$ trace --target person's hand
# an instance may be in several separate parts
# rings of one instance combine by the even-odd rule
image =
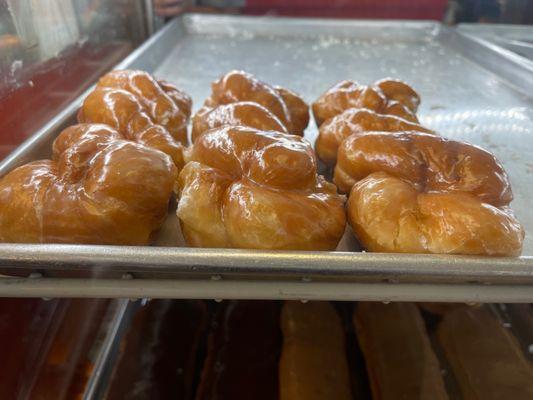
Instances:
[[[179,15],[185,12],[190,4],[190,0],[153,0],[155,10],[156,14],[162,17],[170,17]]]

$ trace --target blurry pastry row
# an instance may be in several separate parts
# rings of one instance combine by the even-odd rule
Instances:
[[[402,81],[387,78],[367,87],[352,81],[343,81],[323,93],[312,105],[312,113],[320,132],[315,147],[303,137],[309,122],[309,107],[299,95],[288,89],[270,85],[245,72],[232,71],[213,82],[211,94],[191,120],[192,98],[169,82],[158,80],[145,72],[123,70],[105,74],[84,101],[78,113],[79,124],[67,128],[54,140],[52,160],[35,161],[11,171],[0,182],[0,241],[145,245],[152,243],[167,214],[170,198],[177,197],[177,214],[187,245],[197,247],[305,250],[334,250],[343,236],[348,222],[364,250],[390,252],[472,254],[503,256],[520,255],[525,232],[508,205],[513,197],[509,178],[499,161],[491,153],[470,144],[444,138],[418,123],[416,113],[421,100],[415,90]],[[319,160],[332,169],[324,176],[319,174]]]
[[[533,325],[520,329],[500,315],[500,306],[482,306],[400,303],[355,303],[248,301],[226,301],[220,302],[153,300],[139,310],[122,342],[105,393],[107,399],[244,399],[294,400],[333,399],[533,399],[533,356],[523,340],[533,333]],[[508,311],[519,314],[521,321],[531,321],[533,310],[531,305],[501,305]]]

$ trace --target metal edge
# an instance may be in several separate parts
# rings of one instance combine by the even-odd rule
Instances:
[[[98,354],[94,364],[94,368],[87,383],[83,396],[83,400],[89,400],[99,398],[98,394],[100,393],[102,385],[102,381],[109,372],[111,352],[117,345],[122,336],[126,323],[126,315],[132,307],[130,300],[122,298],[114,301],[110,306],[114,308],[111,310],[112,316],[100,351]]]
[[[167,276],[200,277],[211,275],[238,276],[242,278],[254,278],[284,277],[288,279],[305,278],[327,280],[375,278],[400,279],[404,282],[411,280],[419,282],[463,282],[468,281],[501,282],[505,280],[524,283],[533,281],[533,257],[527,256],[514,258],[421,254],[338,252],[268,251],[233,249],[203,249],[172,247],[99,246],[79,245],[0,244],[0,266],[30,270],[86,271],[93,267],[97,267],[95,278],[102,278],[109,272],[127,272],[138,275],[144,273],[162,273]]]
[[[533,62],[522,56],[500,46],[483,39],[448,27],[442,26],[439,33],[440,39],[447,45],[460,53],[466,58],[474,62],[481,67],[494,73],[511,87],[529,98],[533,90]]]
[[[397,284],[371,283],[367,284],[342,282],[336,283],[257,281],[169,280],[107,279],[103,280],[83,279],[66,279],[44,278],[36,279],[0,278],[0,297],[33,297],[37,296],[48,297],[135,298],[209,299],[221,299],[304,300],[373,301],[389,302],[394,301],[414,301],[485,303],[491,302],[524,303],[533,302],[533,291],[531,285],[428,284]]]
[[[525,38],[533,40],[533,26],[529,25],[503,24],[490,24],[468,23],[460,23],[455,27],[458,31],[477,36],[496,36],[506,38]]]
[[[393,28],[410,29],[415,30],[426,29],[430,32],[435,32],[441,25],[439,21],[425,20],[392,20],[382,19],[378,20],[372,19],[343,19],[296,17],[233,15],[205,14],[188,13],[182,17],[188,32],[200,34],[214,34],[219,33],[232,34],[231,24],[238,23],[240,32],[248,27],[253,29],[254,35],[260,34],[282,36],[281,32],[272,29],[281,25],[288,34],[296,29],[301,36],[301,28],[313,28],[309,35],[315,36],[329,29],[342,30],[352,28],[359,29],[367,27],[375,29],[380,27],[384,30]],[[350,31],[344,32],[349,35]]]

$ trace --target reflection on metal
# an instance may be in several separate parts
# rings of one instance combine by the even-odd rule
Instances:
[[[533,26],[527,25],[486,24],[478,24],[464,23],[457,26],[458,31],[464,34],[469,35],[500,46],[526,58],[533,61]]]
[[[162,279],[155,280],[139,279],[126,280],[116,279],[56,279],[50,278],[34,279],[0,278],[0,297],[79,297],[102,298],[116,297],[139,298],[209,299],[257,299],[316,300],[361,301],[414,301],[482,303],[488,302],[527,303],[533,302],[533,285],[514,285],[420,284],[364,283],[340,282],[335,283],[317,282],[243,281],[205,280],[184,280]]]

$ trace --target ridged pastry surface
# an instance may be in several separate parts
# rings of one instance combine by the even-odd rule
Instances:
[[[126,138],[159,150],[169,155],[179,170],[184,164],[183,155],[184,149],[183,145],[187,144],[187,126],[191,112],[192,101],[189,96],[168,82],[158,81],[148,73],[142,71],[128,70],[117,70],[104,75],[97,84],[95,89],[86,97],[78,114],[78,121],[88,123],[101,123],[109,125],[118,131]]]
[[[471,145],[417,132],[398,133],[371,133],[345,140],[339,151],[339,158],[335,171],[335,180],[343,190],[351,189],[347,207],[348,219],[357,237],[367,250],[380,252],[445,253],[503,256],[515,256],[521,253],[524,231],[508,205],[513,198],[507,175],[499,163],[490,153]]]
[[[358,109],[365,108],[380,114],[393,115],[400,117],[411,122],[418,123],[416,112],[420,103],[420,97],[409,85],[402,81],[388,78],[376,82],[372,86],[361,85],[354,81],[349,80],[341,81],[329,89],[316,100],[312,106],[313,113],[317,126],[321,126],[325,121],[336,116],[349,109]]]
[[[211,130],[198,137],[189,154],[190,161],[181,172],[179,178],[180,198],[177,211],[184,235],[189,245],[201,247],[225,247],[266,249],[333,250],[344,233],[345,220],[344,197],[337,194],[336,187],[317,174],[316,160],[312,147],[306,140],[296,136],[273,131],[264,131],[243,127],[226,127]]]
[[[432,131],[414,122],[410,122],[394,115],[383,115],[369,109],[351,108],[329,119],[320,126],[318,135],[315,147],[318,157],[329,166],[334,166],[337,160],[337,155],[339,147],[344,140],[352,136],[361,136],[368,132],[377,131],[384,132],[417,131],[421,132],[432,133]]]
[[[80,124],[65,129],[54,142],[52,160],[35,161],[15,169],[0,180],[0,242],[40,243],[76,243],[141,245],[149,243],[153,232],[161,225],[167,213],[168,203],[175,183],[177,171],[170,158],[161,152],[124,139],[120,133],[108,126],[95,124]]]
[[[209,98],[205,101],[204,106],[197,119],[208,110],[214,109],[219,106],[242,102],[255,103],[264,108],[259,112],[255,112],[257,116],[247,113],[242,110],[234,111],[232,107],[225,109],[233,112],[231,123],[228,123],[227,112],[218,112],[211,116],[211,127],[219,126],[234,125],[248,126],[259,129],[268,128],[254,118],[265,120],[265,116],[258,116],[265,113],[265,109],[270,115],[267,119],[276,118],[284,128],[276,130],[302,136],[309,121],[309,113],[308,106],[300,96],[287,89],[270,85],[243,71],[233,70],[212,83],[212,92]],[[202,125],[198,124],[192,129],[195,137],[202,133],[199,129]]]

